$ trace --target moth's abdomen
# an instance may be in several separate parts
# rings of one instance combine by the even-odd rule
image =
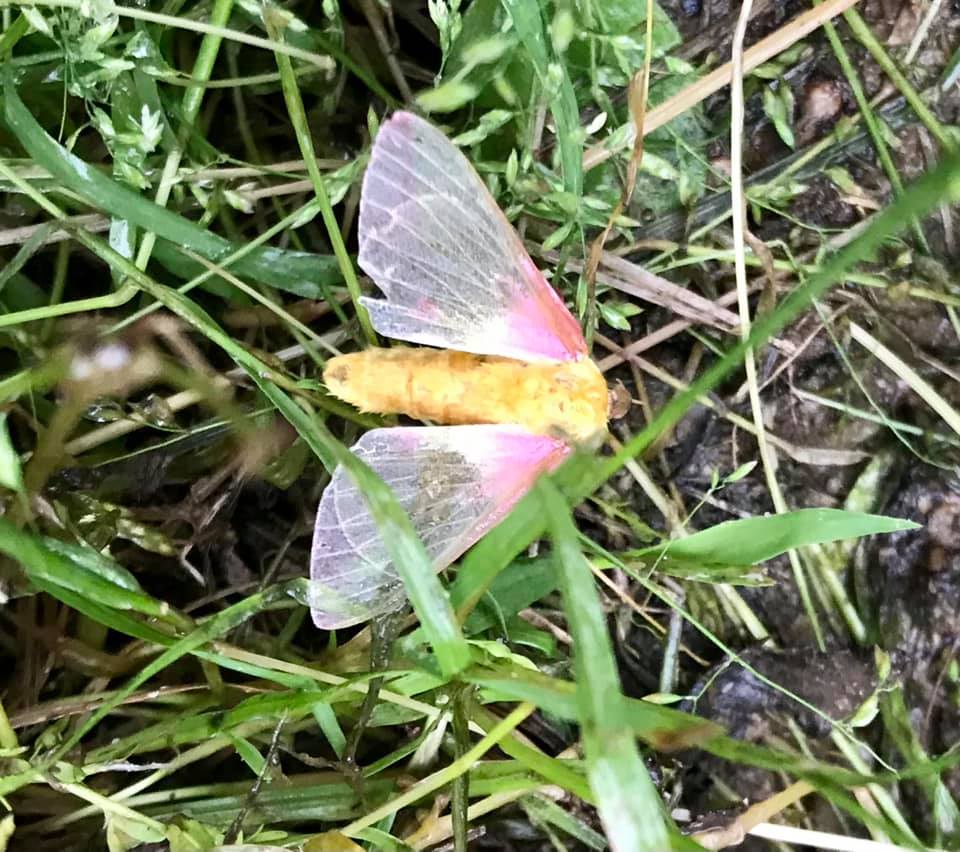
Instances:
[[[608,406],[607,388],[602,375],[588,358],[573,362],[532,362],[446,350],[401,348],[385,349],[374,348],[330,359],[323,373],[329,392],[364,411],[384,414],[401,413],[417,419],[448,425],[491,423],[515,423],[537,434],[553,435],[578,444],[590,444],[605,432]]]

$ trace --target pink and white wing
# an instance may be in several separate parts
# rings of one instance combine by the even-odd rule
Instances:
[[[583,357],[587,351],[580,326],[531,260],[516,233],[465,156],[435,127],[409,112],[397,112],[379,130],[363,182],[359,221],[360,265],[387,297],[363,300],[376,330],[387,337],[481,354],[501,355],[526,360],[571,361]]]
[[[567,444],[507,424],[446,427],[400,427],[368,431],[352,448],[390,487],[413,523],[437,571],[449,565],[503,518],[542,473],[558,466],[570,451]],[[321,497],[313,536],[309,601],[314,624],[323,629],[341,628],[399,608],[404,600],[404,589],[362,495],[344,469],[339,467]]]

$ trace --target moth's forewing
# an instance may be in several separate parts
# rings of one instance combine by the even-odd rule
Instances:
[[[588,354],[580,326],[531,260],[518,237],[466,157],[438,129],[411,113],[397,112],[379,129],[362,187],[359,228],[359,264],[383,292],[387,299],[364,299],[376,330],[387,337],[469,352],[507,356],[524,360],[577,360]]]
[[[365,434],[352,449],[390,486],[423,542],[437,571],[447,566],[503,518],[543,472],[556,468],[570,451],[563,442],[544,436],[537,436],[515,426],[481,425],[471,426],[376,429]],[[364,499],[342,467],[338,468],[323,494],[317,514],[311,558],[310,605],[314,623],[323,630],[344,627],[399,608],[404,598],[404,590]]]

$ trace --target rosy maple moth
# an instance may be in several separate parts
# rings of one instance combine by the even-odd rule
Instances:
[[[435,127],[409,112],[398,112],[379,129],[363,181],[359,222],[359,264],[387,298],[362,300],[376,331],[387,337],[437,348],[375,348],[330,359],[323,375],[329,392],[367,412],[400,414],[445,425],[373,429],[351,448],[388,484],[409,516],[437,570],[448,566],[502,519],[542,473],[556,468],[576,445],[595,446],[606,433],[609,401],[605,380],[589,356],[580,326],[531,260],[516,233],[465,156]],[[337,468],[319,503],[311,556],[311,611],[316,626],[329,629],[355,624],[401,606],[404,591],[362,495],[344,469]]]

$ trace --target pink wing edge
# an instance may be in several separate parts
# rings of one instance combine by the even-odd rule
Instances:
[[[587,345],[579,323],[530,257],[515,229],[477,175],[478,181],[483,187],[482,201],[499,217],[500,223],[509,233],[515,248],[514,260],[524,281],[526,294],[518,297],[510,312],[500,325],[498,335],[485,330],[485,338],[503,344],[518,340],[524,340],[524,348],[551,361],[576,361],[588,355]],[[374,149],[385,132],[394,132],[404,140],[425,129],[442,134],[440,130],[424,119],[408,111],[397,111],[381,126],[374,144]],[[470,173],[476,174],[475,169],[460,149],[444,135],[447,142],[463,160]]]
[[[573,449],[561,440],[544,435],[537,435],[518,427],[508,425],[488,427],[491,434],[488,439],[494,446],[489,456],[498,460],[498,464],[487,469],[480,485],[485,495],[499,491],[493,509],[464,536],[459,551],[447,561],[448,565],[458,558],[505,518],[513,508],[534,485],[539,476],[555,471],[571,453]],[[437,571],[448,566],[437,566]]]
[[[517,242],[517,262],[527,283],[530,295],[518,298],[500,326],[500,335],[491,335],[505,344],[512,340],[523,340],[525,347],[537,352],[552,361],[576,361],[588,356],[587,345],[579,323],[566,306],[557,292],[546,280],[543,274],[528,255],[518,236],[514,235]],[[504,226],[513,229],[504,216]]]
[[[548,436],[531,433],[519,427],[507,424],[443,427],[453,430],[473,431],[471,436],[464,435],[464,440],[470,439],[470,447],[463,447],[468,456],[487,460],[480,483],[482,494],[492,498],[492,509],[455,539],[433,566],[437,572],[444,570],[499,524],[531,489],[540,475],[555,471],[571,453],[573,449],[562,441]],[[325,612],[319,605],[311,604],[311,616],[316,627],[328,630],[338,629],[363,622],[369,618],[339,615],[335,612]],[[415,450],[419,436],[415,434],[427,427],[394,427],[387,430],[402,439],[409,439],[409,450]],[[496,464],[489,464],[490,459],[496,459]]]

